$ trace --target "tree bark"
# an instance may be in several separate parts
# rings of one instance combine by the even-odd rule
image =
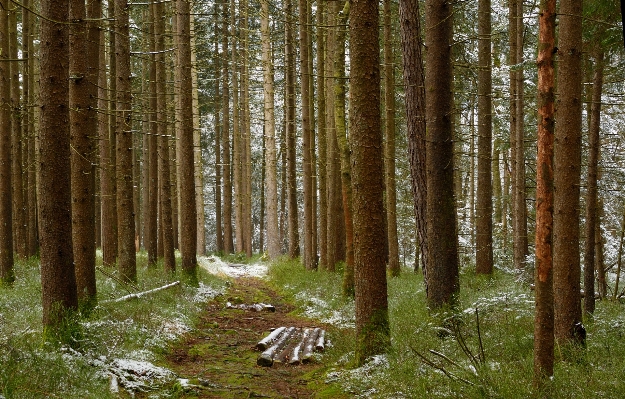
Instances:
[[[515,147],[514,154],[514,183],[513,187],[514,203],[514,243],[514,260],[516,269],[521,270],[525,269],[526,263],[526,257],[528,253],[527,218],[525,177],[524,120],[524,84],[523,61],[524,24],[523,19],[523,0],[517,1],[516,30],[516,52],[517,50],[516,63],[519,65],[515,75],[516,81],[516,87],[515,92],[516,98],[516,104],[514,108],[516,114],[514,131],[515,137],[514,143]]]
[[[350,4],[350,56],[352,60],[350,82],[350,119],[352,147],[352,177],[354,226],[356,337],[356,363],[361,366],[367,357],[386,352],[390,344],[390,329],[389,325],[386,278],[386,260],[383,251],[386,239],[385,235],[383,193],[383,160],[380,109],[380,88],[379,23],[378,1],[369,0],[352,0]]]
[[[319,2],[317,9],[317,51],[317,91],[316,95],[317,101],[317,120],[319,156],[317,157],[317,161],[319,204],[319,268],[323,270],[329,268],[328,261],[328,241],[331,239],[328,233],[328,191],[329,193],[327,172],[328,160],[327,153],[326,104],[325,81],[325,72],[326,42],[327,30],[324,28],[326,15],[326,6],[325,2]]]
[[[97,115],[95,102],[97,98],[97,71],[99,64],[99,29],[94,22],[86,23],[87,12],[84,0],[72,0],[70,4],[70,20],[77,21],[70,28],[70,39],[69,46],[70,54],[69,67],[70,84],[69,88],[71,164],[72,220],[72,235],[74,259],[79,302],[87,308],[94,306],[96,301],[95,244],[94,202],[95,194],[95,138],[97,134]],[[98,20],[101,16],[101,4],[94,1],[90,3],[89,18]]]
[[[294,32],[293,28],[294,24],[292,0],[285,0],[284,8],[286,17],[285,30],[285,65],[286,117],[287,161],[288,207],[289,255],[292,259],[298,257],[300,253],[297,195],[296,172],[296,147],[295,92],[295,75]]]
[[[452,30],[452,6],[445,0],[427,0],[426,5],[426,46],[439,51],[428,51],[426,58],[427,67],[425,77],[426,101],[426,120],[427,132],[426,137],[427,221],[428,253],[431,261],[426,271],[426,287],[428,303],[431,308],[437,308],[447,304],[452,306],[459,291],[458,253],[456,211],[454,191],[452,107],[453,109],[451,48]]]
[[[598,195],[597,191],[598,177],[598,167],[600,144],[600,133],[601,99],[603,80],[604,56],[603,50],[600,47],[595,58],[595,69],[592,88],[592,95],[590,111],[590,121],[588,135],[589,148],[587,178],[586,206],[585,235],[584,268],[584,291],[593,295],[586,294],[584,300],[584,312],[588,315],[593,315],[595,308],[595,250],[597,239],[596,234],[599,223],[598,212]],[[600,297],[605,294],[600,287]]]
[[[222,139],[223,154],[222,158],[223,170],[223,202],[224,246],[224,253],[229,254],[234,251],[232,224],[232,191],[231,168],[230,141],[230,101],[229,78],[229,61],[230,56],[229,51],[228,29],[229,13],[228,0],[224,0],[222,7],[223,11],[222,26],[223,70],[222,74],[223,96],[223,118]]]
[[[581,141],[582,133],[582,4],[582,0],[561,0],[560,7],[558,50],[557,113],[558,122],[555,128],[554,163],[554,228],[553,232],[554,246],[553,250],[554,284],[555,337],[560,345],[570,342],[582,344],[582,338],[576,334],[575,325],[582,321],[582,314],[580,292],[580,233],[579,228],[580,212]]]
[[[27,256],[30,257],[37,254],[38,246],[37,205],[37,185],[35,151],[35,113],[33,110],[35,88],[35,49],[33,41],[34,25],[34,19],[29,12],[23,12],[23,36],[22,43],[25,44],[23,56],[27,61],[27,72],[24,81],[24,94],[25,100],[28,104],[24,119],[25,133],[27,145],[27,179],[28,183],[27,188],[27,201],[28,205],[27,214]],[[32,4],[30,0],[23,1],[24,7],[30,8]]]
[[[422,270],[426,271],[426,266],[429,262],[426,222],[426,214],[427,208],[426,199],[427,195],[426,178],[426,150],[425,95],[424,72],[423,64],[419,4],[417,0],[401,0],[399,4],[403,65],[403,82],[405,87],[406,99],[405,103],[406,109],[408,145],[408,155],[410,166],[412,195],[413,193],[415,219]],[[418,265],[415,261],[415,270]]]
[[[0,278],[4,284],[11,284],[15,278],[14,274],[12,216],[11,133],[11,112],[10,101],[11,89],[10,70],[11,64],[9,51],[0,53],[0,193],[1,197],[0,204],[0,220],[4,221],[0,225]],[[0,5],[0,48],[9,49],[8,0],[1,0]],[[67,8],[67,3],[61,3],[57,5],[53,4],[51,12],[57,11],[62,19],[67,19],[67,14],[62,10]],[[42,93],[42,97],[49,101],[60,101],[54,97],[50,98],[50,92]],[[42,30],[42,35],[47,34],[52,38],[52,34],[48,28],[49,24],[45,24],[46,31]],[[61,30],[57,33],[67,41],[67,30]],[[51,73],[56,71],[57,75],[51,75],[52,80],[64,71],[51,69]],[[59,46],[67,53],[66,41]],[[48,51],[49,43],[44,45],[42,49]],[[50,126],[45,126],[46,133],[50,131]],[[50,63],[45,63],[46,68],[50,69]],[[59,64],[57,68],[62,68],[64,64]],[[50,88],[46,81],[46,88]],[[62,90],[58,96],[63,95]],[[49,6],[44,2],[43,6]],[[68,121],[60,121],[61,124]],[[48,291],[44,295],[49,295]]]
[[[179,177],[181,190],[180,195],[180,213],[181,225],[180,247],[183,271],[194,278],[197,272],[197,211],[195,195],[194,172],[193,129],[192,75],[190,29],[190,4],[188,0],[178,0],[178,22],[177,32],[180,37],[179,48],[181,76],[181,108],[182,114],[181,127],[178,138],[181,151],[179,160],[180,170]]]
[[[278,206],[277,189],[276,145],[275,140],[274,89],[273,62],[272,57],[271,40],[269,26],[269,5],[268,0],[261,0],[261,30],[262,52],[263,75],[264,115],[264,132],[266,155],[265,165],[266,175],[265,185],[266,191],[267,237],[267,243],[269,258],[274,259],[280,255],[280,249],[277,206]]]
[[[71,224],[70,156],[69,103],[69,64],[69,8],[69,1],[56,1],[42,0],[41,5],[41,13],[43,17],[41,21],[41,115],[39,158],[39,198],[43,199],[39,204],[41,243],[41,276],[44,331],[48,334],[56,332],[62,333],[71,319],[71,313],[77,310],[78,305],[72,247]],[[10,233],[8,237],[0,236],[2,245],[11,244]],[[10,205],[8,215],[3,219],[10,232]],[[3,258],[11,247],[2,251]],[[2,160],[10,163],[10,155]],[[58,334],[62,340],[64,334]]]
[[[222,177],[224,168],[221,156],[221,137],[223,133],[224,126],[221,118],[226,119],[228,116],[223,113],[223,106],[219,106],[225,101],[221,94],[221,87],[222,75],[221,77],[222,60],[224,52],[222,50],[222,55],[215,58],[215,68],[216,72],[215,83],[215,155],[215,213],[216,235],[216,252],[221,254],[224,250],[223,222],[222,209]],[[215,54],[219,54],[219,40],[218,35],[215,35],[214,49]],[[216,2],[214,6],[216,16],[220,15],[220,2]],[[223,34],[218,23],[218,18],[216,18],[214,27],[215,31]]]
[[[535,249],[536,253],[535,294],[534,349],[534,386],[541,389],[553,374],[554,350],[553,262],[552,253],[553,221],[553,171],[554,113],[554,64],[556,5],[556,0],[541,0],[539,19],[539,50],[537,62],[538,70],[538,139],[536,209],[536,234]]]
[[[390,0],[384,0],[384,67],[385,97],[386,117],[385,174],[385,178],[388,244],[389,251],[388,258],[388,268],[392,276],[399,276],[400,272],[398,239],[397,224],[397,200],[395,170],[395,111],[396,107],[395,102],[395,86],[394,63],[391,18],[392,20]]]
[[[478,4],[478,26],[479,44],[478,54],[479,60],[478,83],[478,177],[477,200],[476,243],[476,273],[481,274],[493,274],[493,249],[492,222],[493,218],[492,161],[492,99],[491,40],[491,0],[480,0]]]

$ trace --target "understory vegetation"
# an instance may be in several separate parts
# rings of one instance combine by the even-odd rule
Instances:
[[[400,277],[389,279],[389,303],[392,343],[391,353],[373,358],[364,367],[353,368],[354,332],[354,303],[341,295],[341,269],[336,273],[306,271],[298,261],[280,260],[269,267],[269,283],[296,305],[296,313],[333,325],[329,330],[330,346],[319,360],[325,369],[310,384],[320,398],[332,397],[338,387],[353,397],[390,398],[532,398],[533,294],[528,285],[519,281],[507,271],[496,270],[492,277],[476,276],[469,264],[462,271],[460,306],[455,312],[430,314],[427,309],[422,275],[405,268]],[[130,392],[149,392],[148,397],[169,397],[177,377],[160,365],[172,344],[194,327],[206,302],[227,289],[228,282],[200,270],[200,287],[181,285],[130,301],[105,302],[135,292],[160,287],[178,279],[177,275],[168,277],[159,269],[147,269],[144,252],[138,256],[140,286],[134,288],[123,285],[104,273],[98,273],[99,305],[89,316],[80,321],[81,329],[72,348],[59,346],[42,341],[39,269],[37,258],[16,263],[17,280],[12,288],[0,288],[0,398],[102,398],[128,397]],[[587,347],[566,357],[573,360],[557,362],[551,388],[554,398],[605,398],[625,397],[625,384],[621,381],[625,371],[625,318],[622,302],[600,301],[593,321],[586,319]],[[566,348],[556,348],[556,356],[561,357]],[[124,374],[125,367],[135,367],[134,373]],[[113,274],[112,269],[103,269],[108,274]]]

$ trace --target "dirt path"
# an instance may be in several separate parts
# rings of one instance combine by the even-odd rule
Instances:
[[[288,304],[261,279],[248,277],[233,279],[226,295],[219,296],[207,304],[205,312],[196,328],[187,339],[176,346],[167,357],[168,367],[182,378],[186,378],[195,387],[179,389],[179,397],[220,398],[316,398],[320,397],[347,398],[336,389],[329,389],[334,393],[326,392],[328,388],[323,382],[322,365],[314,362],[299,366],[277,365],[270,367],[261,367],[256,365],[256,360],[259,354],[254,348],[255,344],[265,336],[271,328],[283,326],[314,327],[320,324],[307,319],[289,315],[294,308]],[[255,312],[250,310],[226,309],[226,302],[237,304],[269,303],[275,306],[276,312]]]

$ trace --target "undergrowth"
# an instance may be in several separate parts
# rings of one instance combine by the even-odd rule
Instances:
[[[81,338],[72,349],[43,339],[40,272],[38,258],[15,262],[16,281],[11,287],[0,287],[0,398],[109,398],[130,396],[128,392],[150,390],[152,386],[141,382],[140,377],[119,375],[113,383],[121,385],[117,390],[111,380],[115,370],[122,370],[125,364],[137,364],[142,367],[159,363],[170,343],[192,328],[204,302],[223,289],[223,282],[198,269],[200,288],[183,284],[137,299],[120,302],[106,302],[126,295],[159,287],[177,280],[183,280],[180,270],[174,276],[164,272],[162,266],[147,268],[146,253],[140,253],[137,258],[138,282],[134,289],[115,280],[116,272],[114,268],[102,268],[100,257],[98,261],[97,283],[99,305],[80,321]],[[128,384],[130,391],[123,390],[124,384]]]
[[[548,392],[537,393],[532,390],[533,362],[533,292],[510,273],[498,270],[491,276],[478,276],[467,266],[461,273],[460,307],[453,315],[428,312],[422,275],[405,268],[400,277],[388,279],[388,286],[392,347],[388,354],[376,357],[363,367],[352,369],[353,345],[346,341],[354,335],[343,333],[330,337],[339,344],[330,350],[331,358],[323,359],[328,363],[326,379],[339,385],[356,397],[385,398],[526,398],[549,396],[556,398],[610,398],[625,397],[625,384],[622,378],[625,373],[625,318],[622,303],[609,301],[598,302],[594,322],[585,323],[588,335],[587,348],[556,363],[554,377]],[[354,302],[341,296],[341,275],[337,273],[306,271],[298,262],[283,260],[270,268],[270,278],[273,284],[294,300],[300,309],[317,315],[321,320],[335,314],[349,314]],[[561,358],[562,348],[556,348],[556,358]]]

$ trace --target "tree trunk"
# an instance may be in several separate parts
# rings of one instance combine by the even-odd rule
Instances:
[[[383,192],[383,158],[380,113],[380,68],[378,20],[379,14],[378,1],[352,1],[350,5],[350,56],[352,60],[350,82],[350,135],[352,142],[353,192],[355,269],[356,340],[356,363],[361,366],[367,357],[380,353],[385,353],[390,345],[390,331],[388,313],[385,254],[383,250],[385,239]]]
[[[87,309],[95,305],[96,298],[95,251],[94,201],[95,193],[94,162],[95,138],[97,131],[97,117],[95,101],[97,97],[97,70],[99,63],[99,30],[94,22],[84,23],[87,13],[84,0],[72,0],[70,4],[70,21],[83,21],[70,26],[70,53],[69,66],[70,82],[69,89],[71,162],[72,234],[74,260],[79,303]],[[100,2],[90,2],[89,19],[100,19]]]
[[[508,55],[509,73],[509,142],[510,148],[509,165],[510,167],[508,172],[510,193],[508,199],[513,235],[513,259],[516,269],[520,266],[516,264],[515,251],[517,246],[515,218],[516,180],[516,129],[517,125],[516,121],[517,115],[517,84],[518,58],[517,44],[518,38],[517,30],[518,22],[518,3],[523,0],[508,0],[509,12],[508,28],[509,42],[509,51]]]
[[[269,258],[274,259],[280,255],[280,249],[277,206],[278,206],[277,189],[276,145],[275,140],[274,89],[273,65],[269,24],[269,5],[268,0],[262,0],[261,5],[261,32],[262,50],[264,109],[264,132],[266,155],[265,165],[266,175],[265,185],[267,198],[265,203],[267,218],[267,243]]]
[[[147,223],[148,229],[146,233],[147,239],[148,266],[156,266],[158,257],[158,200],[159,196],[158,181],[158,136],[159,132],[158,111],[158,98],[156,74],[157,75],[156,26],[160,24],[157,12],[162,9],[156,10],[157,6],[154,3],[149,6],[150,10],[150,35],[149,44],[151,53],[150,58],[150,102],[149,107],[150,111],[150,134],[148,138],[148,150],[149,180],[147,189],[148,201],[148,219]]]
[[[116,0],[116,17],[115,32],[118,36],[115,47],[117,68],[117,111],[116,115],[117,149],[116,173],[118,186],[117,197],[118,243],[118,267],[121,275],[127,280],[136,281],[136,261],[133,186],[133,154],[131,98],[130,42],[129,33],[129,7],[126,0]]]
[[[156,123],[158,142],[157,158],[158,176],[158,199],[160,206],[160,213],[159,222],[162,239],[161,245],[163,252],[163,261],[165,271],[173,274],[176,268],[174,252],[174,244],[172,210],[170,162],[170,154],[167,117],[167,97],[166,88],[167,74],[165,68],[165,22],[164,18],[165,12],[165,3],[159,2],[155,4],[155,18],[154,25],[156,64],[155,76],[156,88]]]
[[[541,389],[553,375],[554,349],[553,263],[552,252],[553,222],[553,174],[554,110],[554,65],[556,4],[556,0],[542,0],[540,5],[539,24],[539,50],[537,62],[538,70],[538,134],[536,212],[536,234],[535,245],[536,257],[535,290],[534,353],[534,386]]]
[[[425,91],[432,94],[426,96],[426,118],[427,134],[426,138],[427,220],[428,253],[430,257],[430,263],[426,271],[426,288],[429,307],[434,309],[454,302],[459,290],[458,252],[456,210],[454,191],[452,107],[453,109],[452,82],[451,43],[453,26],[451,4],[444,0],[427,0],[426,5],[426,46],[440,51],[428,51],[426,58]]]
[[[288,206],[289,254],[290,258],[295,258],[299,256],[300,252],[297,195],[296,170],[296,151],[295,88],[295,75],[294,32],[293,28],[294,24],[292,0],[285,0],[284,8],[286,17],[285,30],[285,75],[286,119],[287,161]]]
[[[77,310],[78,305],[72,247],[71,224],[70,157],[69,102],[69,64],[69,24],[50,21],[69,22],[69,1],[43,1],[41,3],[41,13],[43,17],[41,21],[41,115],[39,161],[39,198],[43,199],[39,204],[41,243],[41,276],[44,331],[48,334],[60,333],[58,337],[69,341],[70,337],[62,332],[69,327],[72,313]],[[2,251],[3,257],[10,254],[11,237],[10,232],[7,238],[0,234],[2,245],[7,245],[8,249]],[[7,216],[2,215],[4,222],[0,225],[11,227],[10,204]],[[10,165],[10,155],[4,153],[2,159]],[[9,194],[3,197],[2,203],[11,198]]]
[[[180,249],[182,261],[182,268],[184,272],[195,278],[197,271],[197,211],[195,195],[194,172],[193,127],[192,75],[190,29],[190,4],[188,0],[178,0],[178,22],[177,32],[180,38],[179,47],[181,78],[181,106],[182,114],[181,127],[178,139],[181,151],[179,160],[180,170],[179,178],[181,188],[180,197],[180,216],[181,224]]]
[[[492,145],[492,81],[491,58],[491,0],[480,0],[478,4],[478,25],[479,45],[478,54],[479,60],[478,83],[478,177],[477,200],[476,243],[476,273],[481,274],[493,274],[493,228],[492,224],[493,216],[492,161],[491,149]]]
[[[401,0],[399,4],[403,65],[403,81],[405,88],[406,98],[405,102],[406,106],[408,149],[411,177],[411,186],[414,202],[414,208],[419,249],[421,256],[421,266],[425,273],[429,259],[426,223],[426,213],[427,209],[426,202],[427,193],[426,180],[426,149],[425,94],[424,73],[422,52],[419,4],[417,0]]]
[[[301,77],[300,84],[301,88],[302,120],[302,133],[303,141],[302,148],[303,154],[304,218],[304,257],[303,262],[306,269],[311,270],[315,268],[315,262],[316,252],[313,246],[313,220],[314,216],[313,199],[313,192],[314,188],[313,184],[311,151],[312,137],[311,127],[310,84],[309,51],[308,43],[309,39],[307,26],[308,18],[308,5],[307,0],[299,0],[299,24],[300,46],[300,71]]]
[[[31,105],[34,104],[35,80],[34,76],[35,72],[35,50],[33,42],[34,22],[30,12],[23,12],[22,20],[23,28],[23,34],[22,38],[23,48],[23,56],[27,61],[26,70],[27,72],[23,83],[24,87],[24,98],[27,104],[24,121],[25,133],[27,145],[27,193],[26,191],[28,205],[27,212],[27,257],[37,255],[38,243],[37,214],[36,177],[35,144],[35,116]],[[23,1],[24,7],[30,8],[32,4],[31,0]]]
[[[554,214],[553,247],[554,286],[555,336],[560,345],[572,342],[582,345],[582,338],[576,333],[575,324],[582,322],[582,314],[580,292],[580,233],[579,229],[580,213],[581,142],[582,122],[582,0],[561,0],[560,7],[558,50],[557,114],[558,122],[555,128],[554,163]]]
[[[590,122],[588,134],[589,149],[587,177],[585,236],[584,267],[584,290],[586,294],[584,298],[584,312],[588,315],[593,315],[595,308],[595,251],[597,226],[599,222],[597,207],[598,197],[597,191],[598,177],[598,167],[600,144],[600,133],[601,99],[603,81],[604,55],[603,50],[599,47],[598,53],[595,57],[595,69],[592,88],[592,95],[590,111]],[[606,294],[600,289],[600,296]]]
[[[1,197],[0,204],[0,220],[4,221],[0,225],[0,278],[4,284],[11,284],[15,278],[14,274],[12,216],[11,134],[11,114],[10,101],[11,89],[10,70],[11,64],[9,51],[0,53],[0,193]],[[8,0],[0,0],[0,48],[9,49]],[[67,3],[51,4],[52,10],[43,10],[53,12],[57,11],[62,19],[67,19]],[[59,92],[60,99],[52,97],[50,92],[42,92],[42,100],[47,100],[52,104],[59,104],[65,93]],[[56,75],[51,75],[51,79],[58,78],[63,71],[64,64],[59,63],[55,71],[49,63],[44,63],[47,71],[56,72]],[[46,23],[42,32],[42,38],[46,38],[45,34],[51,35],[47,38],[53,38],[53,33],[49,29],[50,24]],[[67,30],[61,28],[56,34],[67,39]],[[42,51],[50,52],[51,43],[47,43],[42,46]],[[49,134],[52,126],[45,126],[42,130]],[[67,44],[63,43],[60,47],[67,54]],[[42,82],[49,91],[50,88],[48,82],[43,83],[43,78]],[[51,293],[44,291],[44,298]],[[61,129],[65,121],[60,121]],[[57,266],[52,264],[45,266],[52,267]],[[70,242],[70,255],[71,253],[71,240]],[[60,132],[61,136],[66,132]],[[63,110],[67,111],[66,106]]]
[[[223,105],[221,109],[219,104],[223,104],[224,100],[221,95],[221,82],[222,78],[221,74],[222,62],[224,51],[221,56],[216,57],[215,62],[216,77],[215,78],[215,158],[215,201],[216,247],[217,253],[222,253],[224,249],[223,224],[222,211],[222,172],[225,168],[222,164],[221,151],[221,137],[223,133],[224,126],[221,121],[221,117],[226,119],[227,115],[223,114]],[[219,54],[219,48],[218,35],[215,35],[214,49],[215,54]],[[220,15],[220,3],[216,2],[214,6],[216,16]],[[214,27],[215,31],[222,33],[218,24],[218,18],[216,18]]]
[[[222,158],[223,170],[223,202],[224,246],[224,253],[229,254],[234,251],[232,224],[232,191],[231,168],[230,141],[230,102],[229,79],[229,65],[228,61],[230,57],[228,47],[229,43],[228,38],[229,9],[228,4],[228,0],[224,0],[222,5],[223,11],[222,26],[223,70],[222,75],[223,83],[223,118],[222,139],[223,154]]]
[[[244,248],[248,258],[252,256],[253,249],[252,246],[253,230],[252,211],[252,170],[251,147],[251,132],[249,88],[250,85],[248,59],[249,37],[249,8],[247,0],[242,0],[239,6],[243,11],[242,19],[243,45],[241,58],[242,58],[242,88],[242,120],[243,124],[242,135],[242,160],[243,204]],[[274,120],[274,135],[275,133],[275,118]]]
[[[317,91],[316,95],[317,101],[317,120],[319,155],[317,159],[319,206],[319,268],[323,270],[329,268],[328,261],[328,241],[331,240],[328,233],[328,184],[327,167],[328,163],[327,150],[326,109],[325,76],[326,39],[327,31],[324,27],[326,24],[326,6],[325,2],[319,2],[317,9],[317,60]]]
[[[514,251],[515,267],[519,270],[525,269],[526,263],[526,256],[528,252],[527,221],[527,215],[525,183],[524,114],[524,84],[523,61],[523,42],[524,34],[523,11],[523,0],[517,1],[517,42],[516,47],[517,53],[516,62],[520,65],[516,73],[516,103],[515,110],[516,114],[514,131],[516,136],[514,142],[515,148],[514,189],[514,203],[515,201],[514,222],[515,229],[514,238],[515,242]]]
[[[386,129],[385,164],[385,172],[386,176],[385,180],[387,213],[387,222],[388,244],[389,251],[388,258],[388,268],[393,276],[399,276],[400,272],[398,240],[397,223],[397,198],[395,176],[395,108],[395,87],[394,62],[391,17],[391,4],[390,0],[384,0],[384,63],[385,85]]]
[[[351,152],[346,132],[346,81],[345,77],[346,41],[347,29],[343,27],[347,24],[350,2],[346,1],[343,9],[337,16],[337,49],[334,69],[335,79],[334,91],[335,95],[335,121],[337,140],[340,152],[341,162],[341,176],[343,209],[346,234],[346,261],[342,285],[343,294],[348,297],[354,297],[354,236],[353,213],[352,207],[353,199],[351,172]]]

